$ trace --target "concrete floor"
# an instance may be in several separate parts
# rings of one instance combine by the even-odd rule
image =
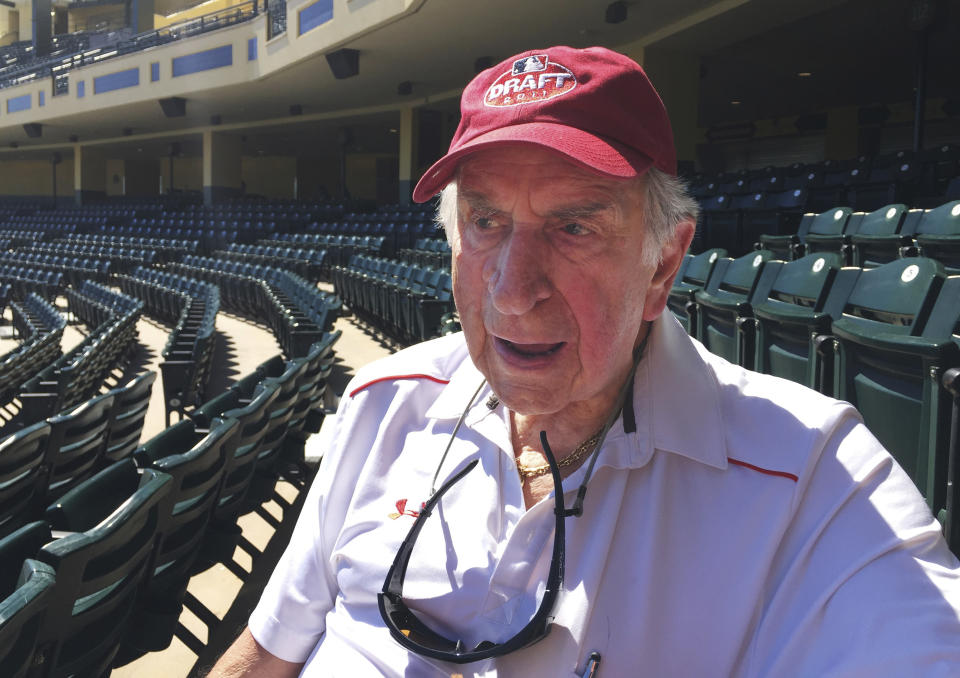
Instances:
[[[289,537],[305,493],[303,489],[282,480],[275,488],[280,501],[271,501],[259,511],[242,516],[239,521],[243,536],[231,563],[215,565],[193,577],[188,588],[188,603],[180,616],[180,627],[170,647],[163,651],[151,653],[113,671],[112,676],[119,678],[184,678],[204,675],[243,627]],[[215,363],[207,395],[211,397],[279,351],[277,342],[267,328],[221,312],[216,319],[220,338],[215,354]],[[396,348],[379,339],[350,317],[338,319],[336,327],[344,332],[335,348],[336,361],[328,386],[328,406],[333,409],[357,368],[392,352]],[[156,370],[170,329],[146,317],[138,323],[140,345],[130,360],[135,371]],[[157,376],[141,440],[145,441],[166,427],[161,378]],[[12,349],[18,343],[11,335],[9,308],[0,321],[0,356]],[[82,340],[86,329],[81,325],[66,327],[61,347],[66,351]],[[320,458],[323,453],[307,440],[307,457]],[[59,306],[66,313],[65,300],[61,298]]]

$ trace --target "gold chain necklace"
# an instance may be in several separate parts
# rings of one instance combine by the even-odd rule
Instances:
[[[561,469],[579,464],[584,458],[594,450],[600,439],[603,429],[601,428],[588,438],[581,443],[570,455],[557,462],[557,466]],[[521,485],[523,485],[526,479],[538,477],[545,475],[550,472],[550,464],[545,464],[532,467],[524,467],[519,460],[519,458],[515,458],[516,467],[520,478]]]

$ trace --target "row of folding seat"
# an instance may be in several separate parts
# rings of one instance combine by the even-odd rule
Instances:
[[[904,204],[891,204],[869,213],[852,212],[848,207],[838,207],[820,214],[808,214],[804,216],[796,233],[785,235],[763,234],[759,237],[760,247],[774,251],[781,258],[795,258],[809,252],[828,251],[836,252],[842,256],[844,263],[864,267],[871,267],[894,260],[899,257],[920,255],[939,260],[952,273],[960,273],[960,199],[932,209],[909,209]]]
[[[53,299],[61,292],[66,283],[65,277],[61,271],[46,270],[14,264],[0,263],[0,284],[10,284],[12,288],[12,299],[23,299],[31,293],[36,293],[48,300]]]
[[[22,303],[14,301],[10,303],[14,326],[20,334],[21,340],[17,347],[10,351],[0,359],[0,401],[4,404],[9,402],[19,393],[21,385],[32,378],[42,370],[61,356],[61,340],[67,320],[48,302],[37,294],[30,294]]]
[[[324,334],[324,328],[312,320],[309,314],[297,306],[286,306],[281,298],[272,291],[268,278],[273,278],[280,272],[275,269],[234,262],[190,256],[184,258],[184,263],[168,264],[168,271],[211,282],[220,286],[222,304],[226,310],[267,325],[273,333],[285,354],[291,357],[301,356]],[[336,311],[332,310],[324,319],[324,323],[333,323]],[[324,296],[317,289],[314,294]],[[237,273],[240,268],[246,273]]]
[[[956,397],[956,373],[960,365],[960,275],[950,275],[940,262],[924,257],[903,258],[872,268],[845,267],[839,253],[816,252],[790,262],[773,259],[773,252],[762,250],[735,259],[725,258],[721,250],[688,257],[670,295],[669,306],[691,333],[715,353],[748,368],[790,379],[857,406],[867,425],[907,471],[943,523],[952,548],[960,552],[960,521],[949,513],[960,487],[951,474],[950,401]],[[954,382],[943,381],[948,372]]]
[[[21,251],[75,257],[93,257],[97,259],[109,261],[113,264],[114,270],[124,272],[135,266],[154,263],[156,256],[156,250],[149,248],[130,248],[89,244],[61,243],[53,243],[24,248]]]
[[[155,252],[154,262],[159,264],[171,260],[177,259],[185,254],[198,252],[200,244],[199,240],[190,240],[170,238],[140,237],[130,237],[107,234],[75,234],[54,242],[58,244],[119,248],[130,250],[146,250]]]
[[[111,272],[111,265],[109,261],[90,258],[83,258],[28,251],[21,249],[14,252],[0,254],[0,264],[17,265],[29,265],[42,270],[62,272],[68,284],[79,285],[85,280],[90,279],[102,281],[109,279]]]
[[[212,368],[216,340],[215,331],[215,320],[220,307],[220,292],[216,285],[162,271],[139,267],[129,276],[119,277],[118,282],[124,292],[143,300],[146,313],[174,326],[160,355],[163,359],[160,364],[167,424],[173,412],[183,413],[187,407],[195,406],[204,397]]]
[[[414,343],[439,335],[441,317],[454,309],[451,278],[446,270],[421,267],[389,259],[357,255],[346,265],[333,270],[333,283],[338,294],[355,314],[384,333],[404,343]]]
[[[71,408],[24,426],[13,433],[9,431],[18,421],[5,425],[0,445],[0,536],[5,536],[28,522],[42,518],[43,508],[97,471],[120,459],[129,457],[137,447],[156,372],[144,372],[126,383]]]
[[[289,505],[272,491],[279,474],[305,489],[312,473],[303,464],[304,434],[318,431],[323,415],[323,397],[339,333],[324,336],[303,358],[287,361],[278,356],[267,361],[227,391],[137,448],[132,459],[119,460],[71,489],[45,512],[43,522],[30,523],[0,541],[0,625],[0,663],[11,676],[24,675],[31,666],[43,665],[46,675],[106,675],[111,667],[151,650],[163,649],[171,642],[186,594],[188,577],[211,562],[231,560],[239,537],[236,518],[272,498]],[[73,535],[54,539],[68,531]]]
[[[860,191],[889,187],[892,183],[900,188],[911,188],[915,194],[913,198],[943,195],[951,180],[960,176],[960,145],[943,144],[915,154],[913,151],[899,151],[875,157],[863,156],[844,161],[827,160],[819,163],[808,164],[796,163],[788,167],[768,167],[709,176],[699,175],[691,179],[691,191],[696,198],[705,199],[721,195],[730,196],[788,189],[825,189],[815,199],[828,201],[824,208],[842,201],[842,196],[830,192],[846,185]],[[883,202],[897,202],[891,198]]]
[[[319,279],[326,265],[327,253],[326,249],[313,249],[284,247],[251,243],[241,244],[236,243],[231,245],[225,250],[218,250],[211,253],[212,257],[246,262],[293,271],[300,275],[306,276],[314,279]]]
[[[20,387],[19,399],[21,403],[20,416],[24,422],[33,423],[90,398],[99,392],[106,376],[122,363],[122,359],[136,343],[137,324],[144,303],[89,281],[78,290],[68,289],[68,299],[73,301],[71,312],[88,315],[90,320],[104,318],[100,324],[91,327],[88,336],[71,350],[44,368]],[[110,314],[104,313],[104,309],[110,309]]]
[[[449,242],[442,238],[422,238],[417,240],[412,248],[402,250],[397,253],[398,258],[412,264],[441,269],[449,269],[451,264],[451,251]]]

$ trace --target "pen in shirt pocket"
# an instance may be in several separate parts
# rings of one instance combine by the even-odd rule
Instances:
[[[601,656],[599,652],[594,651],[590,653],[585,664],[584,669],[580,675],[580,678],[597,678],[599,666],[601,661]]]

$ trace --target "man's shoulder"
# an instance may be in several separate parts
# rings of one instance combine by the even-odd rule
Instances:
[[[775,468],[796,476],[802,476],[811,463],[811,453],[816,459],[836,431],[849,421],[860,421],[859,413],[848,403],[836,400],[798,383],[774,376],[748,370],[713,356],[705,355],[706,360],[718,384],[719,404],[728,457],[764,468]]]
[[[398,381],[421,382],[425,385],[433,384],[439,386],[447,384],[452,376],[465,360],[469,360],[469,355],[462,332],[460,332],[410,346],[391,355],[368,364],[360,368],[347,387],[344,395],[352,398],[375,387],[379,384]]]

